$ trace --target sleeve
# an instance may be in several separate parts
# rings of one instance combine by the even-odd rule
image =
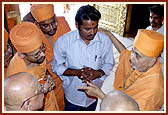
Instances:
[[[61,76],[67,68],[66,66],[65,68],[64,62],[65,64],[66,56],[66,44],[63,40],[63,37],[65,36],[60,37],[55,43],[54,48],[54,50],[53,48],[54,52],[54,56],[52,61],[51,64],[52,71],[59,76]]]
[[[105,44],[110,44],[106,47],[105,48],[105,53],[106,51],[105,56],[104,62],[101,69],[104,71],[106,76],[110,75],[110,71],[111,72],[114,65],[115,64],[113,50],[113,45],[110,39],[109,38],[109,42],[108,40]]]

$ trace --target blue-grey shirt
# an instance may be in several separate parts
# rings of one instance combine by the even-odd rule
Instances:
[[[88,98],[87,95],[83,92],[78,90],[77,86],[84,86],[85,84],[76,76],[64,76],[62,75],[67,68],[76,69],[80,69],[84,67],[85,66],[90,67],[96,70],[101,69],[105,72],[105,75],[100,78],[93,80],[93,83],[97,85],[99,87],[101,87],[102,83],[110,73],[111,70],[114,65],[113,46],[112,42],[108,36],[104,34],[99,32],[95,35],[94,39],[90,41],[89,45],[86,44],[80,37],[79,32],[78,30],[74,30],[62,36],[55,42],[54,49],[54,56],[53,60],[51,64],[52,70],[55,73],[62,79],[63,83],[63,87],[66,99],[70,102],[76,105],[86,107],[93,103],[96,99]]]

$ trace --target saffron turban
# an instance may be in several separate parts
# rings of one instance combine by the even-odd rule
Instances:
[[[164,47],[164,36],[161,34],[153,30],[151,30],[139,29],[134,41],[134,45],[140,52],[146,56],[151,57],[158,57],[163,49]]]
[[[18,51],[22,53],[26,53],[31,52],[37,49],[41,46],[42,42],[41,35],[39,30],[35,24],[28,22],[24,22],[22,23],[17,25],[13,27],[10,33],[10,38],[14,46],[17,50]]]
[[[4,51],[5,53],[7,49],[8,37],[9,37],[8,33],[4,27]]]
[[[30,9],[31,11],[31,13],[36,20],[37,22],[41,22],[49,19],[53,17],[54,15],[54,6],[51,4],[33,4]]]

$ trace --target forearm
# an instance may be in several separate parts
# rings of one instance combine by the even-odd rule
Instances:
[[[80,71],[80,69],[71,69],[69,68],[65,70],[63,74],[65,76],[77,76],[77,75]]]

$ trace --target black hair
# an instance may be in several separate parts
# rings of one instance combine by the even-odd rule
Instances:
[[[157,15],[161,17],[164,17],[164,7],[159,4],[155,5],[149,7],[149,11],[156,14]]]
[[[75,17],[75,20],[80,28],[81,24],[82,26],[82,21],[85,20],[90,20],[88,19],[95,21],[99,21],[100,17],[101,19],[101,14],[100,13],[97,9],[90,5],[84,5],[86,6],[81,6],[78,10]]]

